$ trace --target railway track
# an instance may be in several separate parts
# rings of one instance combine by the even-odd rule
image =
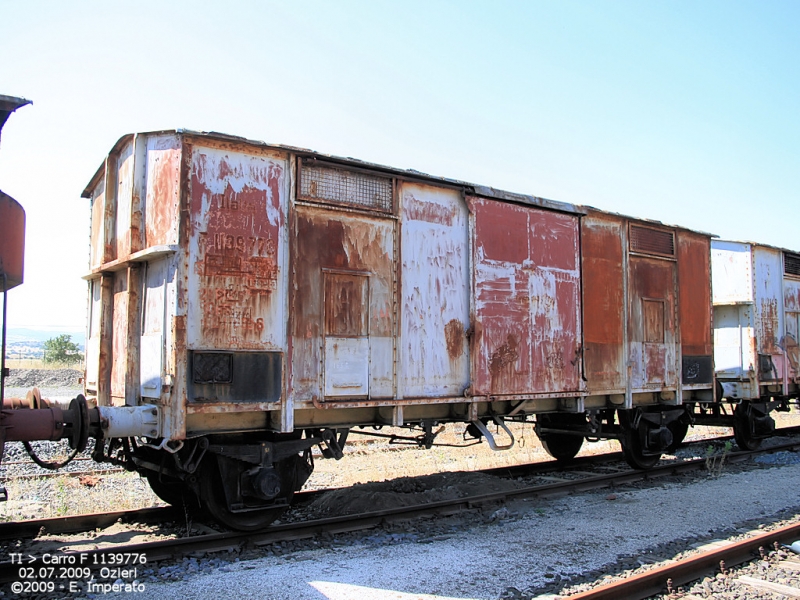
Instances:
[[[332,535],[369,529],[387,523],[435,515],[448,515],[485,506],[529,498],[551,498],[571,493],[611,487],[699,471],[707,468],[707,460],[703,458],[665,463],[647,471],[621,470],[599,475],[580,470],[590,465],[601,465],[620,460],[618,452],[606,455],[583,458],[563,472],[565,479],[544,484],[523,486],[518,488],[423,504],[299,522],[279,524],[260,532],[218,532],[189,537],[164,539],[142,543],[83,548],[79,550],[65,551],[64,555],[83,553],[90,562],[110,553],[121,552],[145,555],[149,563],[203,553],[306,539],[323,534]],[[10,540],[31,538],[43,529],[49,533],[63,533],[96,529],[121,520],[156,523],[182,519],[182,511],[171,507],[162,507],[136,511],[129,511],[0,524],[0,539]],[[517,477],[541,475],[559,469],[553,462],[489,470],[488,473]],[[758,454],[800,450],[800,439],[761,450],[729,453],[726,458],[730,464],[746,460]],[[18,575],[19,565],[8,560],[0,563],[0,582],[13,581]],[[308,492],[297,495],[300,503],[308,502],[324,492]],[[41,556],[29,564],[35,568]],[[708,444],[710,440],[702,440],[697,443]]]
[[[800,590],[770,581],[764,578],[745,575],[740,576],[730,571],[731,567],[758,560],[783,566],[800,573],[800,557],[790,552],[781,552],[781,544],[794,541],[800,538],[800,523],[795,523],[737,541],[712,544],[705,550],[683,559],[666,563],[639,574],[583,592],[560,595],[571,600],[615,600],[621,598],[638,600],[661,594],[676,598],[699,599],[697,595],[678,590],[679,586],[719,573],[730,578],[731,583],[742,587],[769,591],[789,597],[800,598]],[[769,549],[774,549],[771,562]]]
[[[171,506],[161,506],[148,508],[65,516],[0,523],[0,541],[36,536],[41,530],[54,534],[70,534],[106,527],[115,522],[157,524],[185,518],[184,511]],[[627,465],[618,466],[625,461],[621,451],[574,458],[567,466],[552,460],[541,462],[476,470],[475,472],[505,478],[536,477],[553,480],[552,488],[555,492],[564,487],[564,493],[580,491],[581,483],[598,474],[585,471],[593,469],[611,469],[611,473],[607,476],[612,486],[614,476],[620,474],[622,484],[627,476],[636,481],[644,479],[636,475],[644,472],[630,470]],[[293,507],[299,508],[310,504],[321,495],[341,488],[329,488],[297,492],[293,500]],[[698,446],[722,443],[733,440],[733,435],[687,441],[684,446]],[[800,426],[781,428],[779,436],[800,435]],[[762,451],[728,454],[732,462],[745,459]],[[548,485],[530,486],[536,489],[541,488],[541,497],[547,497]],[[104,471],[82,471],[75,474],[105,474]],[[666,470],[673,462],[661,464],[659,469]],[[49,476],[50,473],[23,476],[26,477]],[[657,476],[657,469],[652,470],[645,472]],[[568,489],[571,484],[576,485],[575,489]],[[73,475],[64,471],[63,475]]]

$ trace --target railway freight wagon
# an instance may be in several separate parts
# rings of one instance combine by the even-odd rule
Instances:
[[[800,349],[797,342],[800,329],[800,254],[762,244],[714,240],[712,247],[715,356],[718,395],[736,402],[736,418],[743,423],[735,429],[737,443],[744,448],[756,448],[763,438],[773,433],[774,423],[768,413],[774,408],[788,410],[788,401],[800,397]]]
[[[173,503],[192,497],[224,523],[240,529],[268,524],[314,468],[310,448],[319,445],[325,457],[340,458],[350,429],[387,426],[415,428],[417,444],[432,446],[440,423],[467,422],[467,433],[501,450],[514,442],[506,421],[537,418],[537,431],[551,455],[569,460],[587,438],[619,437],[630,464],[645,469],[686,434],[691,404],[714,402],[708,235],[461,182],[217,134],[168,131],[124,136],[115,146],[84,192],[91,203],[90,298],[85,387],[89,407],[99,407],[97,459],[118,457],[145,474],[158,495]]]

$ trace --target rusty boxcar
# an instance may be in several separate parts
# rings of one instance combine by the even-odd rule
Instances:
[[[537,417],[537,431],[553,456],[572,459],[585,438],[619,437],[630,463],[644,469],[685,434],[689,411],[682,405],[714,401],[708,235],[453,180],[222,135],[178,130],[129,135],[120,139],[83,193],[91,201],[90,302],[85,383],[88,406],[99,407],[100,458],[120,449],[165,500],[175,502],[194,496],[222,522],[237,528],[259,527],[270,521],[312,471],[310,448],[320,444],[326,457],[340,457],[350,428],[389,425],[420,429],[419,444],[433,444],[437,422],[468,422],[467,432],[499,450],[514,443],[505,421]],[[495,440],[489,422],[504,430],[503,440]]]
[[[783,249],[755,243],[714,240],[712,246],[714,324],[716,376],[720,396],[737,402],[736,418],[743,423],[735,429],[737,443],[744,448],[754,448],[774,431],[774,422],[768,413],[774,408],[788,410],[788,400],[797,398],[800,393],[800,350],[797,345],[800,329],[800,254]]]

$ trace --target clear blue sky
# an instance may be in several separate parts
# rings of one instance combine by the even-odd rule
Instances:
[[[735,239],[749,239],[800,250],[800,2],[796,1],[526,1],[458,1],[148,2],[0,0],[0,94],[23,96],[35,102],[10,117],[0,143],[0,188],[20,201],[27,210],[26,283],[9,294],[9,326],[84,326],[88,237],[88,202],[79,195],[117,138],[128,132],[175,128],[218,131],[271,142],[288,144],[677,224]]]

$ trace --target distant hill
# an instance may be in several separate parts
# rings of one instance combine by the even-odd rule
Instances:
[[[71,340],[77,344],[83,349],[85,346],[85,330],[61,328],[56,329],[22,328],[8,328],[7,333],[7,340],[9,344],[16,344],[28,342],[38,344],[60,335],[66,334],[71,336]]]

